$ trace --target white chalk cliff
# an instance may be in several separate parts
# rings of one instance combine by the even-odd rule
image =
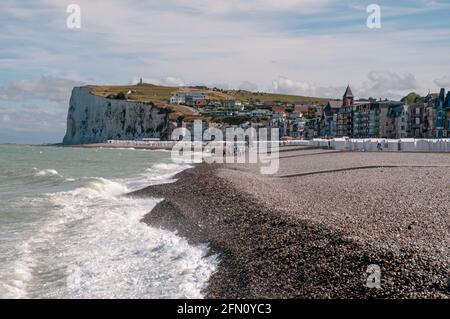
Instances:
[[[167,131],[169,123],[168,111],[157,107],[152,103],[110,99],[104,97],[93,95],[88,87],[75,87],[72,92],[67,120],[67,130],[63,142],[65,144],[84,144],[102,142],[112,139],[125,140],[148,137],[153,138],[163,138]]]

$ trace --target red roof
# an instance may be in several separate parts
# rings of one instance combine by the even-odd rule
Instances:
[[[294,112],[297,112],[295,113],[301,114],[308,113],[308,107],[306,106],[300,105],[296,105],[294,108]]]
[[[272,112],[274,113],[285,114],[289,114],[285,111],[284,107],[276,106],[275,106],[272,108]]]

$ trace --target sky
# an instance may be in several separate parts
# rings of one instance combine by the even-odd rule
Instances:
[[[0,143],[46,143],[61,142],[65,132],[69,97],[73,87],[88,84],[132,84],[142,77],[145,82],[168,85],[205,85],[233,89],[242,89],[335,98],[341,98],[346,86],[351,85],[354,94],[362,99],[368,97],[398,99],[412,91],[424,95],[430,90],[435,93],[442,87],[450,88],[450,0],[442,0],[338,0],[158,0],[1,0],[0,5]],[[380,6],[381,28],[370,29],[367,25],[367,8],[371,3]],[[67,28],[67,6],[75,3],[81,8],[80,28]]]

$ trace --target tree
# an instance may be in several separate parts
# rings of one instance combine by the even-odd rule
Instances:
[[[121,100],[125,100],[126,98],[126,96],[124,92],[120,92],[116,95],[116,99]]]
[[[411,92],[406,96],[401,99],[401,103],[402,102],[406,104],[410,104],[422,102],[424,99],[419,95],[414,92]]]
[[[177,117],[177,123],[181,124],[185,118],[185,115],[181,115]]]
[[[307,119],[314,119],[316,116],[316,108],[314,107],[309,107],[308,110],[308,112],[303,116]]]

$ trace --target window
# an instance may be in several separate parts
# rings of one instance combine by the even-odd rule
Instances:
[[[420,123],[420,118],[416,118],[416,122],[415,120],[416,123],[414,124],[419,125]]]

